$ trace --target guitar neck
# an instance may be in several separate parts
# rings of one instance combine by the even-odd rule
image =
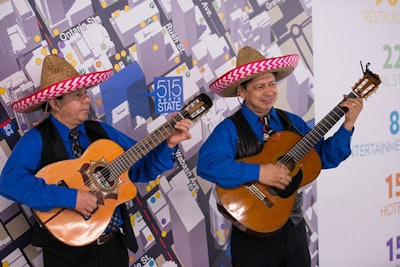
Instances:
[[[340,105],[344,100],[336,106],[306,135],[290,150],[285,154],[290,157],[295,163],[298,163],[316,144],[345,114],[349,110],[345,107],[340,107]],[[357,98],[358,96],[352,92],[346,96],[349,98]]]
[[[170,119],[161,126],[139,142],[115,159],[109,164],[109,169],[112,170],[113,177],[117,178],[126,171],[144,156],[160,144],[170,136],[175,130],[174,126],[176,123],[184,118],[179,112],[177,115]]]
[[[157,129],[155,130],[142,140],[130,148],[125,152],[108,164],[107,168],[110,173],[110,177],[109,180],[116,180],[119,176],[130,168],[144,156],[168,138],[175,130],[174,125],[183,119],[188,119],[194,122],[196,121],[209,110],[212,105],[212,101],[205,93],[201,93],[183,106],[180,112],[175,115]]]

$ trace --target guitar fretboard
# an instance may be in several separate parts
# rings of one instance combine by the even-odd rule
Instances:
[[[206,113],[212,105],[212,101],[206,94],[202,93],[183,106],[182,110],[164,123],[159,128],[155,130],[146,137],[108,164],[102,172],[100,176],[107,177],[108,181],[113,181],[126,171],[148,153],[169,137],[175,130],[175,124],[185,118],[189,119],[193,122],[200,118],[200,116]]]
[[[340,104],[345,100],[342,100],[339,104],[322,119],[314,128],[295,145],[292,149],[288,151],[285,155],[280,161],[280,163],[285,163],[291,161],[298,163],[317,143],[346,113],[349,110],[345,107],[340,107]],[[347,98],[355,98],[359,97],[366,98],[370,96],[377,88],[377,87],[381,82],[378,76],[369,71],[367,71],[361,79],[353,85],[353,90],[347,96]]]
[[[175,130],[174,125],[179,121],[185,117],[181,113],[177,115],[170,119],[161,126],[156,130],[137,143],[125,152],[111,162],[108,166],[109,170],[111,170],[110,175],[110,180],[114,180],[116,179],[144,156],[160,144],[170,136]]]
[[[287,152],[287,156],[288,156],[297,163],[304,157],[331,128],[344,116],[347,111],[347,108],[339,106],[339,103],[335,108],[326,115],[314,128],[295,145],[292,149]],[[355,98],[358,96],[352,92],[346,97],[351,98]]]

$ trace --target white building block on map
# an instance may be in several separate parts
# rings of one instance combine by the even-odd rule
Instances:
[[[151,196],[147,199],[147,205],[151,212],[154,214],[167,204],[167,203],[163,194],[158,190]]]
[[[157,221],[157,223],[160,229],[167,232],[171,229],[170,222],[171,224],[171,219],[168,205],[166,205],[160,209],[155,215],[155,217]]]

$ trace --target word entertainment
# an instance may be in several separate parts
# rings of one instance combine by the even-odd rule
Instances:
[[[355,157],[362,157],[371,156],[392,152],[399,152],[400,150],[400,139],[395,139],[397,140],[391,141],[365,144],[352,146],[352,156]]]
[[[67,31],[60,33],[60,38],[62,41],[66,41],[72,38],[74,35],[82,33],[87,30],[87,26],[94,23],[101,24],[101,19],[97,16],[93,16],[88,18],[87,17],[86,22],[84,22],[80,23],[74,27],[67,30]]]

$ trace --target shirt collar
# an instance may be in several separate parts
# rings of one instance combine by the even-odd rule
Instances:
[[[255,123],[259,120],[259,116],[248,108],[246,104],[246,102],[244,102],[242,106],[242,112],[245,118],[247,118],[249,122],[253,122]],[[274,107],[272,107],[272,108],[269,115],[270,115],[270,120],[272,119],[276,121],[280,121],[278,119],[278,115]]]
[[[68,140],[69,136],[70,129],[56,118],[54,116],[50,115],[50,119],[52,123],[53,123],[60,135],[63,140]],[[82,134],[86,134],[84,124],[81,124],[76,128],[80,130]]]

